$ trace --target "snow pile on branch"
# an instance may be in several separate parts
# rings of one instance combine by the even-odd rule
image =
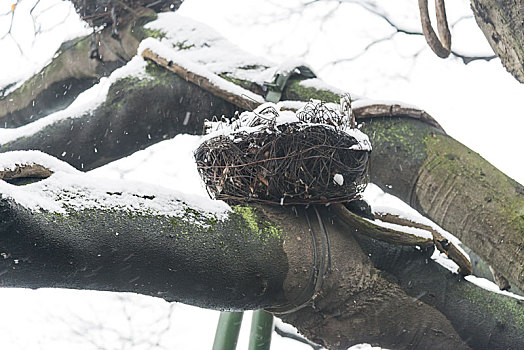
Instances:
[[[39,152],[27,151],[0,153],[0,165],[5,169],[13,169],[14,164],[36,164],[49,167],[55,171],[51,176],[38,182],[23,186],[16,186],[0,180],[0,195],[2,199],[9,199],[32,211],[42,211],[67,215],[72,212],[92,209],[99,210],[111,210],[122,211],[138,215],[146,215],[175,217],[194,222],[199,219],[188,214],[196,211],[205,218],[224,219],[230,209],[228,205],[220,201],[213,201],[208,198],[183,193],[158,186],[129,181],[101,179],[75,170],[65,163]]]
[[[146,63],[141,56],[136,56],[124,66],[113,71],[109,77],[104,77],[96,84],[83,92],[66,108],[46,116],[31,123],[15,128],[0,128],[0,145],[8,143],[16,139],[33,135],[50,125],[59,121],[71,118],[78,118],[89,113],[98,107],[105,101],[110,88],[112,84],[121,79],[128,77],[137,77],[141,79],[146,79],[147,75],[145,71]]]
[[[246,52],[233,44],[207,25],[175,13],[160,13],[157,20],[149,23],[144,27],[149,29],[159,31],[163,37],[160,41],[165,47],[169,47],[178,52],[177,58],[205,68],[208,72],[216,74],[228,73],[239,79],[262,83],[271,79],[275,70],[273,63],[260,57],[255,56]]]
[[[40,151],[30,150],[32,151],[17,151],[5,152],[0,154],[0,171],[14,170],[18,167],[25,166],[39,165],[53,172],[61,172],[73,174],[80,174],[79,171],[67,163],[59,160],[47,154]]]

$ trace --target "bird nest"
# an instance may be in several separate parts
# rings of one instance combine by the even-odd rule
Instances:
[[[344,202],[356,199],[367,184],[367,161],[371,148],[367,136],[357,129],[351,127],[350,113],[341,113],[318,101],[312,101],[296,113],[286,111],[280,112],[276,106],[271,104],[264,105],[253,112],[244,112],[238,120],[206,123],[215,130],[213,134],[201,144],[195,153],[198,170],[211,196],[217,199],[254,201],[274,203],[282,205]]]
[[[184,0],[98,0],[71,0],[77,12],[82,18],[93,26],[103,26],[117,22],[125,13],[133,13],[137,8],[142,7],[150,8],[155,12],[166,11],[170,10],[173,11],[179,8],[183,1]]]

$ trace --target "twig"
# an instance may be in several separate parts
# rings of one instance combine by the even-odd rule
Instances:
[[[11,181],[11,180],[27,178],[34,178],[43,179],[47,178],[53,174],[53,172],[47,168],[37,164],[32,165],[17,165],[14,169],[10,169],[0,170],[0,180]]]
[[[468,275],[472,274],[472,267],[470,262],[455,245],[444,237],[436,230],[430,226],[419,223],[390,214],[379,214],[375,213],[375,217],[383,221],[400,225],[418,228],[431,232],[436,248],[447,256],[459,266],[458,272],[463,275]]]
[[[474,61],[480,60],[489,62],[493,59],[497,58],[497,56],[496,55],[486,56],[469,56],[461,54],[453,50],[451,50],[451,54],[452,54],[456,57],[462,60],[464,64],[468,64]]]
[[[332,210],[341,221],[351,227],[362,227],[363,229],[359,230],[358,233],[389,243],[399,245],[410,246],[429,247],[433,245],[433,240],[421,237],[384,227],[379,226],[370,221],[364,219],[351,212],[342,204],[336,204],[331,206]]]
[[[274,330],[277,334],[281,336],[281,337],[288,338],[295,340],[310,346],[315,350],[319,350],[322,349],[322,346],[318,345],[299,335],[288,332],[283,329],[277,324],[276,324],[274,328]]]
[[[149,49],[143,51],[142,56],[175,73],[186,80],[219,97],[224,99],[243,109],[252,110],[256,108],[259,104],[241,96],[225,90],[216,85],[207,78],[196,73],[190,71],[183,67],[156,54]]]

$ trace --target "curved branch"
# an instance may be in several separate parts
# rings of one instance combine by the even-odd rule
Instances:
[[[449,56],[451,49],[451,36],[447,21],[444,0],[436,0],[437,24],[440,40],[437,36],[432,27],[428,10],[428,4],[427,0],[419,0],[418,3],[421,17],[422,29],[427,42],[436,55],[442,58],[446,58]]]

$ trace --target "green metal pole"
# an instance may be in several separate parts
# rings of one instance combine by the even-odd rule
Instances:
[[[249,350],[270,350],[272,332],[273,332],[273,315],[263,310],[253,311],[252,323],[250,333]]]
[[[243,312],[221,312],[218,323],[214,341],[212,350],[235,350],[236,348],[243,316]]]

